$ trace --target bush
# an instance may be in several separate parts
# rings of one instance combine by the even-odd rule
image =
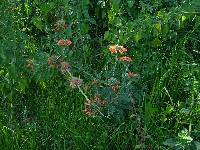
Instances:
[[[199,69],[199,25],[200,27],[198,8],[199,4],[198,0],[188,1],[175,0],[171,1],[122,0],[98,1],[80,0],[82,1],[70,0],[44,1],[40,0],[8,2],[4,0],[0,4],[1,18],[0,25],[2,34],[0,54],[1,95],[2,99],[1,104],[0,141],[2,149],[66,149],[159,149],[173,148],[178,149],[198,149],[200,124],[199,119],[199,93],[200,89],[199,84],[200,76]],[[93,139],[94,135],[100,139]]]

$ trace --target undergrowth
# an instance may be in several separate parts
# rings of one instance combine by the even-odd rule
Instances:
[[[200,20],[199,11],[200,2],[198,0],[184,1],[174,0],[170,1],[120,0],[101,0],[97,1],[87,0],[44,0],[11,1],[1,0],[0,5],[0,30],[1,34],[0,45],[0,93],[1,98],[0,105],[0,149],[4,150],[31,149],[153,149],[187,149],[196,150],[200,149],[200,67],[199,60],[200,56],[199,45]]]

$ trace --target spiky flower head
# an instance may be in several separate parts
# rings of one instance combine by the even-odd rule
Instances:
[[[120,61],[127,62],[131,62],[133,60],[129,57],[127,56],[121,56],[123,57],[119,57],[118,60]]]
[[[129,78],[132,78],[140,76],[139,75],[139,74],[131,72],[128,72],[127,74]]]
[[[64,74],[70,71],[71,69],[71,67],[69,63],[65,62],[61,62],[60,69],[61,73]]]
[[[81,86],[83,81],[82,79],[76,77],[72,77],[72,79],[70,81],[70,85],[72,88],[76,88]]]
[[[117,54],[119,52],[121,54],[123,54],[127,52],[128,50],[122,46],[116,45],[111,45],[109,48],[110,53],[113,54]]]
[[[57,43],[57,45],[64,47],[66,47],[72,44],[72,41],[69,39],[63,40],[65,39],[60,39]]]

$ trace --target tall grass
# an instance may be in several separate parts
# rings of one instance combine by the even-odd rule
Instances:
[[[159,4],[155,2],[136,1],[132,5],[131,1],[102,1],[97,3],[90,1],[82,1],[75,6],[76,1],[71,1],[68,5],[61,2],[53,6],[54,2],[41,6],[27,6],[28,2],[17,1],[16,3],[2,1],[0,8],[1,17],[0,26],[3,37],[0,43],[0,94],[0,149],[4,150],[51,149],[148,149],[198,149],[200,144],[200,67],[199,60],[200,56],[199,45],[199,17],[198,12],[185,12],[191,10],[178,1]],[[131,104],[131,110],[127,111],[121,120],[113,119],[99,115],[93,116],[84,115],[85,97],[75,88],[70,88],[68,80],[69,76],[65,76],[55,69],[50,68],[47,63],[47,59],[53,54],[57,52],[62,55],[63,59],[72,63],[73,74],[84,79],[83,92],[89,89],[91,80],[98,79],[107,81],[107,76],[108,60],[114,64],[108,49],[111,44],[122,44],[128,48],[128,54],[133,57],[133,61],[128,68],[138,73],[140,78],[132,83],[133,102]],[[76,14],[64,19],[72,23],[67,33],[55,34],[50,30],[52,20],[48,20],[53,13],[58,14],[56,7],[65,15],[65,10],[59,5],[63,5],[67,7],[75,8]],[[66,49],[66,53],[62,52],[56,45],[56,40],[66,35],[71,38],[74,45]],[[35,8],[41,9],[41,18],[45,20],[32,23],[27,20],[23,20],[24,16],[30,19],[35,18],[31,12],[39,11]],[[28,60],[32,60],[35,71],[27,67]],[[199,2],[194,1],[190,7],[195,8]],[[81,20],[83,24],[73,24],[75,20]],[[13,12],[17,12],[23,16],[18,16]],[[92,92],[86,94],[91,97]],[[119,65],[119,70],[124,68]],[[11,27],[11,22],[15,23]],[[84,14],[81,10],[85,10]]]

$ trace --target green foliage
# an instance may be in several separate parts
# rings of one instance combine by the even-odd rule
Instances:
[[[0,149],[107,149],[199,149],[200,135],[200,58],[199,48],[200,44],[200,29],[199,0],[182,1],[178,0],[100,0],[96,1],[88,0],[25,0],[9,1],[1,0],[0,5],[0,19],[0,99]]]

